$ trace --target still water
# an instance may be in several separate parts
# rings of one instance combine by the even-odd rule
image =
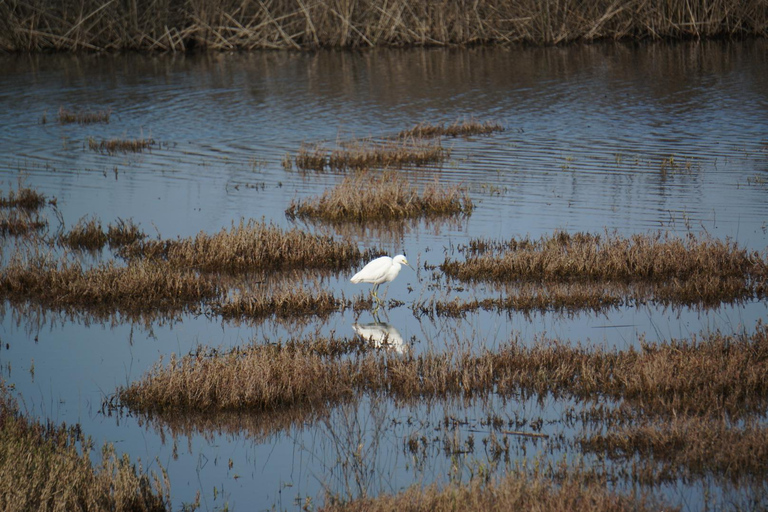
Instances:
[[[476,206],[470,217],[453,222],[406,224],[394,230],[346,230],[298,222],[303,229],[327,233],[393,254],[404,252],[420,271],[404,270],[386,294],[406,303],[385,312],[383,319],[411,350],[438,349],[457,342],[492,347],[515,336],[531,342],[540,335],[625,350],[644,336],[649,342],[711,331],[750,332],[766,312],[766,303],[757,301],[702,311],[641,306],[597,314],[473,314],[461,319],[417,317],[409,307],[416,300],[451,298],[446,288],[424,286],[423,265],[437,265],[473,236],[497,239],[549,235],[558,230],[600,233],[705,233],[765,252],[768,233],[768,43],[754,41],[640,45],[601,45],[555,48],[227,54],[142,56],[43,55],[0,57],[0,176],[4,194],[22,183],[57,200],[57,215],[49,213],[49,222],[69,228],[83,217],[99,219],[103,225],[130,218],[151,236],[171,238],[218,232],[245,217],[292,227],[284,212],[291,200],[316,195],[343,179],[342,173],[306,174],[283,168],[282,159],[305,143],[327,145],[362,137],[384,138],[423,121],[448,123],[469,117],[500,122],[506,130],[487,137],[443,139],[451,158],[438,167],[403,170],[413,182],[466,185]],[[319,321],[236,324],[191,315],[148,324],[60,317],[51,312],[31,317],[5,306],[0,327],[2,378],[13,385],[30,414],[57,422],[78,423],[99,444],[107,440],[154,470],[158,461],[168,471],[176,510],[200,492],[203,509],[298,509],[309,500],[318,504],[325,490],[345,496],[396,492],[410,485],[470,478],[472,461],[467,458],[459,469],[433,444],[418,461],[404,451],[404,440],[417,433],[436,432],[446,415],[468,419],[464,431],[452,432],[464,441],[490,411],[505,418],[543,419],[546,434],[571,434],[558,420],[569,404],[554,400],[401,406],[368,398],[332,409],[326,417],[281,427],[249,415],[213,424],[170,425],[101,412],[102,401],[172,353],[185,354],[198,345],[226,347],[320,333],[352,337],[355,324],[373,323],[370,314],[341,314]],[[656,490],[669,502],[694,510],[701,507],[704,491],[735,501],[718,483],[704,480]],[[139,154],[106,155],[88,149],[88,139],[153,137],[160,146]],[[113,111],[109,125],[59,125],[55,120],[59,107]],[[547,453],[547,444],[525,439],[511,452],[513,461]],[[350,296],[361,291],[341,275],[318,283]],[[13,242],[5,241],[3,259],[13,252]],[[469,294],[495,293],[480,286]]]

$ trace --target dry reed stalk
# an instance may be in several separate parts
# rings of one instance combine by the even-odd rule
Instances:
[[[420,123],[410,129],[402,131],[397,135],[401,138],[426,138],[446,136],[453,137],[477,135],[485,135],[499,131],[504,131],[504,127],[499,123],[490,121],[482,122],[472,119],[462,121],[458,120],[452,124],[447,126],[443,123],[434,125],[428,122]]]
[[[97,123],[104,123],[108,124],[111,116],[111,109],[107,110],[93,111],[74,111],[60,107],[58,114],[57,121],[61,124],[71,124],[75,123],[83,125]]]
[[[275,225],[251,220],[241,220],[238,225],[233,224],[229,230],[224,229],[212,236],[202,232],[193,238],[163,241],[157,240],[146,240],[122,248],[119,253],[124,257],[131,259],[141,258],[166,260],[173,268],[193,268],[208,272],[239,272],[269,270],[310,269],[345,270],[374,255],[375,251],[360,251],[355,244],[336,240],[329,236],[320,236],[307,233],[296,228],[285,231]]]
[[[444,188],[436,182],[424,187],[421,193],[399,174],[391,172],[380,173],[364,172],[344,179],[341,184],[317,197],[298,202],[293,199],[285,214],[290,218],[314,218],[332,222],[347,221],[396,220],[413,218],[464,215],[469,215],[474,206],[466,190],[459,186]]]
[[[735,242],[722,241],[709,237],[697,238],[692,235],[682,239],[661,234],[651,235],[637,235],[627,238],[609,234],[603,236],[580,233],[572,234],[557,232],[552,237],[545,236],[536,241],[528,239],[507,241],[501,243],[484,240],[474,240],[464,249],[468,256],[464,262],[453,261],[447,258],[440,268],[451,277],[463,280],[484,280],[506,282],[525,280],[557,281],[584,280],[627,282],[663,282],[675,280],[697,280],[704,283],[714,277],[722,279],[736,278],[763,284],[768,277],[768,262],[758,253],[739,248]]]
[[[642,351],[611,352],[600,348],[571,347],[554,341],[538,342],[529,348],[515,339],[494,351],[484,350],[477,354],[467,347],[446,352],[399,356],[379,351],[359,353],[343,358],[313,349],[315,342],[268,346],[260,345],[223,353],[196,354],[172,359],[168,367],[159,363],[139,381],[117,391],[120,401],[134,410],[192,410],[203,411],[247,409],[267,410],[276,408],[330,403],[366,392],[380,392],[401,400],[458,396],[466,398],[493,392],[503,396],[564,395],[582,399],[614,398],[633,404],[649,416],[672,417],[680,414],[738,418],[763,412],[768,404],[768,329],[760,323],[751,337],[712,335],[701,340],[672,341],[656,346],[645,345]]]
[[[118,456],[111,444],[102,447],[101,462],[94,466],[89,458],[94,446],[90,438],[84,437],[78,426],[71,427],[41,424],[20,414],[16,403],[11,399],[5,385],[0,380],[0,509],[10,512],[25,512],[31,510],[92,510],[135,511],[163,511],[171,509],[169,480],[161,467],[161,475],[144,473],[140,463],[138,469],[126,455]]]
[[[0,4],[0,50],[14,52],[57,51],[182,51],[196,49],[224,50],[342,48],[381,46],[413,46],[503,44],[513,43],[556,44],[570,41],[667,39],[768,36],[768,16],[762,0],[726,0],[711,2],[689,2],[681,0],[666,0],[661,4],[644,0],[630,0],[618,4],[612,0],[599,0],[581,3],[531,0],[512,2],[489,0],[473,4],[470,9],[462,2],[447,2],[362,0],[353,4],[341,2],[260,2],[244,4],[234,0],[215,2],[208,0],[186,4],[182,10],[169,3],[127,3],[90,0],[57,2],[9,0]]]
[[[15,257],[11,262],[0,270],[0,297],[14,302],[33,301],[54,309],[80,308],[88,310],[122,310],[129,312],[178,310],[198,305],[201,301],[218,298],[220,294],[219,287],[213,279],[188,270],[180,271],[163,262],[137,262],[121,268],[110,262],[86,269],[80,262],[56,261],[39,257],[32,258],[28,261],[21,261],[20,257]]]
[[[88,143],[89,149],[99,152],[104,152],[113,155],[119,152],[125,153],[132,152],[140,152],[157,144],[152,138],[146,138],[127,140],[129,139],[113,139],[97,141],[93,138],[89,136]]]

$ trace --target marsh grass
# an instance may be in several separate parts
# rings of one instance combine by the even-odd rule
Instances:
[[[32,256],[25,260],[18,255],[0,270],[0,297],[15,302],[33,301],[51,309],[62,309],[75,308],[96,312],[122,310],[129,312],[181,310],[192,307],[198,307],[201,301],[219,298],[220,290],[213,278],[190,271],[179,271],[162,262],[138,262],[119,267],[112,261],[87,268],[78,261],[54,260],[50,257]]]
[[[197,49],[221,50],[290,49],[426,46],[526,43],[555,44],[572,41],[669,39],[764,36],[768,30],[768,15],[761,0],[703,2],[693,3],[676,0],[667,0],[661,4],[644,0],[631,0],[618,4],[609,0],[581,3],[529,0],[510,2],[495,0],[480,3],[469,9],[462,2],[450,2],[361,0],[352,6],[338,2],[276,2],[248,4],[231,0],[216,2],[208,0],[185,4],[183,10],[170,3],[139,5],[121,2],[105,4],[97,0],[51,3],[35,0],[28,2],[15,1],[0,3],[0,50],[15,52],[55,51],[120,51],[129,50],[173,52]]]
[[[240,294],[228,300],[212,304],[211,310],[225,319],[239,318],[261,319],[271,317],[281,318],[312,315],[320,318],[327,317],[346,308],[348,300],[336,298],[330,291],[322,290],[315,294],[305,289],[288,289],[282,288],[265,293],[253,294]]]
[[[94,466],[89,458],[94,446],[91,439],[84,436],[78,426],[68,427],[64,425],[42,424],[21,414],[2,382],[0,382],[0,509],[10,512],[25,512],[31,510],[70,510],[157,511],[170,510],[170,486],[166,473],[161,469],[161,475],[145,473],[141,465],[137,467],[126,455],[118,456],[111,444],[107,444],[102,448],[101,461]]]
[[[18,208],[28,210],[36,210],[42,207],[46,204],[46,197],[42,194],[30,188],[20,186],[16,191],[10,190],[8,196],[0,196],[0,207],[5,208]]]
[[[768,457],[768,429],[752,421],[743,426],[733,426],[719,418],[686,417],[681,415],[662,422],[649,422],[640,420],[635,425],[609,428],[603,433],[580,435],[577,441],[584,453],[602,453],[617,461],[626,462],[634,459],[635,455],[651,458],[646,464],[650,467],[649,472],[660,473],[646,478],[657,485],[660,480],[673,481],[679,478],[702,477],[716,475],[735,481],[746,479],[764,480],[768,474],[768,467],[764,462]],[[659,465],[665,468],[661,471],[652,467]]]
[[[421,191],[398,173],[392,172],[377,173],[371,172],[363,172],[347,177],[337,186],[330,190],[324,192],[322,196],[301,201],[292,200],[286,212],[287,218],[313,218],[331,222],[354,221],[380,221],[408,219],[423,217],[430,218],[445,216],[468,215],[473,211],[474,206],[466,190],[460,186],[444,187],[437,182],[426,185]]]
[[[134,410],[262,410],[333,402],[366,393],[380,392],[398,400],[455,397],[469,398],[494,393],[504,396],[568,396],[583,400],[607,397],[632,404],[649,417],[667,418],[682,415],[735,419],[764,411],[768,403],[768,330],[759,323],[754,335],[738,337],[715,334],[700,339],[674,340],[655,346],[643,344],[643,350],[611,351],[600,348],[572,347],[556,341],[540,341],[528,348],[515,339],[493,351],[460,348],[443,353],[431,351],[418,355],[399,355],[377,350],[354,353],[346,358],[316,350],[317,341],[268,346],[258,345],[223,353],[195,354],[172,359],[166,367],[160,362],[140,380],[118,391],[119,401]]]
[[[415,512],[450,512],[458,510],[518,510],[590,512],[595,511],[616,512],[629,510],[642,511],[673,510],[654,499],[641,495],[624,494],[610,490],[606,480],[594,477],[589,471],[578,468],[568,470],[528,469],[516,466],[500,479],[493,481],[482,478],[475,478],[466,483],[453,482],[443,487],[433,484],[426,487],[415,485],[395,495],[382,494],[375,497],[363,497],[351,500],[343,500],[331,495],[326,497],[326,502],[317,510],[324,512],[342,512],[364,510],[368,512],[398,512],[404,510]]]
[[[624,283],[648,282],[692,281],[706,287],[708,282],[739,278],[746,284],[764,284],[768,276],[768,265],[762,255],[739,248],[735,242],[719,240],[708,236],[677,238],[659,233],[655,235],[637,235],[627,238],[614,234],[597,235],[581,233],[572,234],[558,232],[551,236],[544,236],[538,240],[525,239],[500,242],[476,239],[462,249],[466,256],[465,261],[461,262],[446,258],[440,269],[454,279],[505,282],[530,280],[543,281],[607,281]]]
[[[61,107],[58,112],[57,121],[61,124],[79,124],[83,125],[87,124],[102,123],[108,124],[111,116],[111,109],[94,111],[90,110],[72,110]]]
[[[396,140],[373,141],[369,139],[355,140],[343,143],[337,148],[333,150],[328,150],[319,145],[311,145],[302,144],[294,160],[297,169],[304,171],[319,171],[330,170],[334,171],[357,170],[376,168],[400,168],[410,166],[420,166],[442,162],[450,156],[450,150],[443,148],[440,140],[430,140],[419,137],[404,137]]]
[[[47,227],[48,223],[37,215],[37,213],[33,213],[23,210],[14,210],[8,211],[0,210],[0,237],[11,236],[23,236],[41,231]]]
[[[427,122],[419,123],[410,129],[401,131],[397,136],[401,138],[414,138],[453,137],[479,135],[487,135],[495,132],[504,131],[504,127],[500,123],[491,121],[482,122],[472,118],[465,120],[458,120],[451,124],[446,126],[444,123],[434,124]]]
[[[128,139],[103,139],[99,141],[92,137],[88,137],[88,148],[94,151],[113,155],[118,153],[141,152],[146,149],[149,149],[156,145],[155,139],[150,138]]]
[[[302,269],[345,270],[374,255],[376,251],[360,251],[356,245],[350,242],[338,241],[331,237],[310,234],[295,227],[286,231],[274,224],[243,219],[239,223],[212,235],[201,232],[196,237],[173,240],[144,240],[119,249],[119,255],[129,259],[141,258],[167,261],[173,268],[192,268],[207,272],[245,272]]]
[[[115,225],[110,224],[106,232],[102,228],[101,222],[94,218],[87,220],[83,218],[69,231],[60,235],[59,242],[63,245],[75,249],[81,249],[91,251],[99,251],[108,243],[112,250],[142,241],[147,236],[130,220],[118,219]]]

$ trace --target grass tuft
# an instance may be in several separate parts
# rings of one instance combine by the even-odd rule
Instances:
[[[90,110],[83,111],[77,110],[75,111],[60,107],[58,114],[57,121],[61,124],[82,124],[80,125],[99,123],[104,123],[108,124],[111,116],[111,109],[107,110],[92,111]]]
[[[481,122],[474,119],[470,119],[462,121],[458,120],[447,126],[443,123],[439,124],[432,124],[428,122],[419,123],[410,129],[402,131],[397,135],[401,138],[430,138],[446,136],[451,137],[478,135],[486,135],[495,132],[504,131],[504,127],[500,123],[491,121]]]
[[[341,184],[319,197],[298,202],[293,199],[285,214],[290,218],[313,218],[328,221],[350,221],[395,220],[424,217],[432,218],[440,216],[468,215],[473,211],[474,206],[466,190],[458,186],[443,188],[436,182],[426,186],[420,194],[417,188],[410,185],[408,180],[393,172],[378,173],[364,172],[344,179]]]
[[[78,426],[70,427],[50,424],[44,425],[21,414],[16,403],[10,397],[5,385],[0,380],[0,509],[9,512],[23,512],[31,510],[102,510],[147,512],[171,510],[170,488],[167,476],[161,467],[162,476],[145,474],[141,466],[137,468],[126,455],[118,456],[111,444],[103,446],[100,462],[94,466],[89,458],[94,446],[91,439],[83,436]]]
[[[110,139],[98,141],[92,137],[88,137],[88,148],[94,151],[106,153],[112,155],[118,153],[141,152],[152,147],[157,143],[152,138],[130,139]]]

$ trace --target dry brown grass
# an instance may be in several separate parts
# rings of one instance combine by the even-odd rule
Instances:
[[[115,225],[109,224],[107,232],[103,231],[100,220],[94,219],[87,220],[83,218],[68,232],[61,235],[58,241],[63,245],[76,249],[82,249],[92,251],[100,250],[108,243],[110,247],[114,249],[129,245],[143,240],[147,236],[130,220],[118,219]]]
[[[649,482],[673,481],[679,478],[701,477],[715,474],[736,481],[743,478],[761,480],[768,476],[768,467],[765,463],[768,458],[768,428],[748,421],[744,427],[731,425],[719,418],[675,417],[664,422],[642,422],[638,425],[606,429],[605,433],[581,436],[578,442],[582,450],[587,453],[605,453],[614,460],[625,461],[632,460],[636,454],[650,459],[648,466],[657,466],[653,472],[658,473],[649,478]],[[657,465],[664,467],[661,472]]]
[[[330,496],[318,510],[324,512],[364,511],[369,512],[446,512],[475,510],[510,511],[519,510],[588,512],[597,511],[655,511],[672,509],[648,497],[628,495],[609,491],[607,482],[575,470],[566,473],[564,477],[555,478],[543,471],[530,471],[520,468],[514,468],[498,481],[488,483],[478,477],[467,483],[452,483],[442,488],[435,484],[423,488],[419,485],[415,485],[395,495],[382,494],[376,497],[365,497],[349,501],[343,501]]]
[[[423,138],[440,137],[444,136],[453,137],[477,135],[486,135],[495,132],[504,131],[504,127],[500,123],[491,121],[481,122],[471,118],[466,120],[458,120],[451,124],[446,126],[444,123],[434,124],[427,122],[419,123],[410,129],[402,131],[398,134],[398,137],[405,138]]]
[[[628,238],[613,234],[599,235],[557,232],[552,236],[545,236],[538,240],[525,239],[496,242],[485,240],[474,240],[464,249],[466,260],[461,262],[447,258],[440,268],[451,277],[463,280],[482,280],[508,282],[524,280],[553,281],[587,280],[621,282],[645,282],[696,281],[701,284],[714,280],[740,279],[747,283],[764,284],[768,276],[768,264],[762,255],[739,248],[735,242],[723,241],[706,236],[698,237],[675,238],[661,233],[654,235],[638,235]]]
[[[0,207],[7,208],[19,208],[29,210],[35,210],[40,208],[46,204],[46,197],[42,194],[32,189],[20,185],[17,191],[11,190],[6,198],[5,196],[0,197]]]
[[[57,121],[61,124],[72,124],[76,123],[81,125],[97,123],[104,123],[108,124],[111,116],[111,109],[94,111],[88,110],[71,110],[61,107],[58,112]]]
[[[130,259],[143,258],[165,260],[175,268],[193,268],[208,272],[251,272],[268,270],[310,269],[345,270],[372,256],[376,251],[360,251],[355,244],[336,240],[329,236],[321,236],[310,234],[295,228],[286,231],[272,224],[250,220],[241,222],[212,235],[200,232],[195,238],[171,240],[149,240],[135,243],[120,250],[119,254]]]
[[[356,170],[375,168],[400,168],[410,166],[420,166],[441,162],[450,156],[450,151],[443,148],[439,140],[429,140],[419,137],[402,137],[397,140],[388,140],[377,142],[370,140],[355,140],[343,143],[340,147],[334,150],[328,150],[319,145],[310,146],[303,143],[294,160],[296,167],[302,171],[320,171],[329,170],[342,171],[351,169]]]
[[[432,141],[413,137],[407,137],[400,140],[375,143],[369,140],[358,140],[350,142],[331,152],[328,158],[328,167],[333,170],[383,168],[401,168],[407,166],[420,166],[440,162],[449,157],[450,151],[443,148],[439,140]]]
[[[132,512],[170,510],[169,482],[165,473],[149,475],[130,461],[127,455],[118,456],[111,445],[104,445],[100,462],[94,467],[89,457],[93,447],[91,439],[83,436],[78,427],[59,426],[51,424],[43,425],[22,415],[0,380],[0,509],[9,512],[26,512],[32,510],[46,510],[61,511],[68,510],[99,511],[104,510]]]
[[[292,200],[285,214],[290,218],[311,218],[334,222],[397,220],[423,217],[430,218],[445,216],[468,215],[473,211],[474,206],[466,190],[459,186],[443,187],[437,182],[425,186],[421,192],[400,174],[392,172],[377,173],[365,172],[344,179],[342,183],[330,190],[324,192],[322,196],[301,201]]]
[[[225,353],[195,354],[172,360],[168,366],[159,364],[139,381],[118,392],[120,400],[131,408],[139,410],[228,410],[247,409],[268,410],[277,408],[331,403],[365,392],[382,392],[396,399],[409,400],[455,396],[466,398],[493,392],[506,396],[552,395],[588,399],[606,397],[631,403],[649,417],[671,417],[682,415],[737,418],[764,411],[768,403],[768,330],[760,323],[754,335],[747,337],[715,335],[699,339],[666,342],[657,346],[644,345],[643,351],[612,352],[599,348],[570,347],[555,341],[538,342],[529,348],[515,340],[493,351],[484,350],[477,354],[466,348],[446,352],[399,356],[381,351],[369,351],[342,358],[316,350],[317,341],[270,346],[258,345]]]
[[[110,261],[86,269],[81,262],[57,261],[43,257],[31,257],[26,261],[18,255],[0,270],[0,297],[15,302],[32,301],[52,309],[76,308],[88,311],[106,311],[125,310],[129,312],[150,311],[173,311],[198,306],[201,301],[219,298],[220,288],[212,278],[192,271],[179,271],[162,262],[135,262],[123,267]]]
[[[226,319],[237,318],[261,319],[273,316],[279,318],[302,316],[308,316],[327,317],[347,307],[347,300],[336,298],[331,292],[322,290],[315,294],[305,289],[274,289],[266,293],[238,295],[226,301],[214,303],[211,307],[213,312]]]
[[[90,136],[88,142],[89,149],[99,152],[103,152],[112,155],[117,153],[140,152],[146,149],[149,149],[156,145],[155,140],[151,138],[129,139],[110,139],[98,141]]]
[[[305,49],[321,47],[344,47],[464,45],[518,43],[553,44],[571,41],[592,41],[600,39],[653,39],[764,36],[768,33],[768,15],[761,0],[693,2],[667,0],[661,4],[646,0],[575,2],[524,0],[513,2],[490,0],[475,3],[469,8],[463,2],[451,2],[363,0],[355,3],[274,1],[244,4],[235,0],[187,2],[181,7],[169,3],[105,3],[95,0],[57,2],[9,0],[0,4],[0,51],[182,51],[194,49],[235,50],[272,49]]]
[[[46,228],[48,224],[35,213],[31,213],[23,209],[7,211],[0,210],[0,236],[22,236],[37,232]]]

